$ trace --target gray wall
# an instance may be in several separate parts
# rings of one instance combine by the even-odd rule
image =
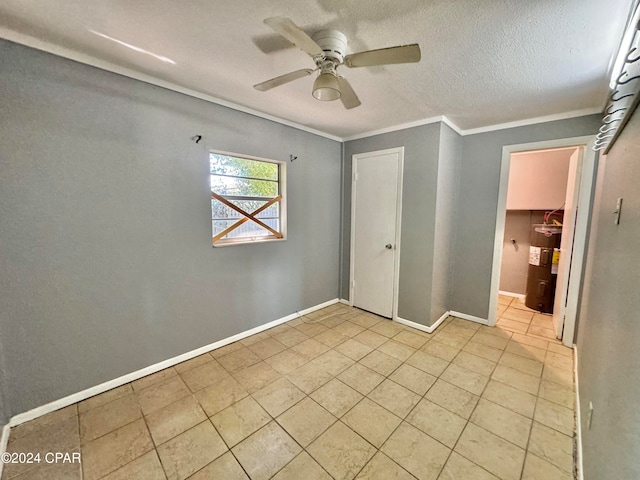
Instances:
[[[532,224],[538,224],[543,223],[545,211],[511,210],[507,210],[505,218],[504,236],[499,290],[512,293],[525,294],[527,281],[531,228]],[[516,239],[516,244],[511,243],[511,239]]]
[[[9,340],[4,344],[11,414],[16,414],[338,296],[341,143],[14,44],[1,41],[2,74],[0,78],[0,288],[0,335]],[[211,236],[208,148],[283,160],[294,154],[299,160],[288,165],[288,239],[284,242],[212,249]],[[198,146],[189,138],[196,134],[204,135]]]
[[[640,405],[640,321],[640,296],[637,291],[640,284],[640,163],[640,111],[636,111],[632,119],[606,158],[600,159],[584,283],[577,341],[578,350],[580,393],[585,476],[586,480],[609,479],[640,479],[640,416],[638,412]],[[612,212],[619,197],[624,198],[620,225],[614,225]],[[588,429],[586,423],[587,408],[590,401],[594,404],[592,427]]]
[[[503,146],[597,134],[600,118],[599,114],[583,117],[544,123],[466,136],[462,138],[462,155],[455,207],[455,222],[456,228],[452,257],[454,261],[452,287],[453,292],[451,310],[486,319],[489,312],[490,289],[500,172]]]
[[[434,244],[431,304],[430,325],[438,320],[444,313],[450,309],[451,301],[451,280],[453,263],[451,255],[451,248],[453,241],[455,218],[454,203],[458,178],[461,155],[462,137],[443,122],[441,126],[439,157],[438,162],[436,212],[434,231]]]
[[[430,325],[434,240],[434,228],[436,212],[436,195],[441,124],[436,123],[351,141],[345,143],[343,167],[343,222],[341,280],[341,298],[349,299],[349,276],[351,205],[351,180],[352,156],[356,154],[404,146],[403,208],[402,219],[398,316],[402,318],[426,325]]]
[[[11,416],[11,410],[8,403],[8,374],[6,368],[6,364],[4,358],[3,339],[0,335],[0,429],[7,424],[9,419]]]

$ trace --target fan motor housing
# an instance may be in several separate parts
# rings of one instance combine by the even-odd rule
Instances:
[[[313,35],[313,39],[322,49],[325,53],[325,57],[333,59],[339,63],[342,63],[346,52],[347,42],[346,36],[341,32],[334,30],[322,30]]]

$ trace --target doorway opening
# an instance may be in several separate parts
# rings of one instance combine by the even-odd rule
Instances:
[[[496,225],[489,322],[511,331],[539,336],[548,339],[560,339],[568,347],[573,343],[587,233],[592,190],[595,173],[596,154],[592,149],[593,137],[581,137],[555,141],[503,147],[503,154]]]

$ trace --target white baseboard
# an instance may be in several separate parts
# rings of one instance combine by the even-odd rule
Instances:
[[[447,311],[435,322],[430,326],[423,325],[415,322],[398,317],[395,318],[394,321],[413,328],[423,331],[427,333],[433,333],[441,323],[449,317],[450,313]]]
[[[133,372],[57,400],[12,417],[9,422],[8,426],[13,427],[60,409],[131,382],[170,367],[226,345],[236,342],[245,338],[312,312],[316,311],[339,302],[337,298],[318,305],[302,310],[224,339]]]
[[[505,291],[499,290],[499,294],[505,296],[517,298],[523,301],[525,300],[526,296],[525,294],[521,294]]]
[[[455,311],[451,311],[448,313],[452,316],[484,325],[489,325],[489,320]]]
[[[573,347],[574,359],[574,379],[575,385],[576,419],[576,466],[577,480],[584,480],[583,463],[582,438],[581,419],[581,413],[579,391],[578,366],[578,354],[577,347],[574,343]]]
[[[340,303],[350,306],[352,306],[351,302],[348,300],[344,299],[340,299],[339,302]]]
[[[11,425],[7,424],[3,426],[2,431],[0,438],[0,456],[5,453],[7,448],[10,430],[10,426]],[[4,462],[0,461],[0,478],[2,478],[2,475]]]

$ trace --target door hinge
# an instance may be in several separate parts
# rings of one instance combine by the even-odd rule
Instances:
[[[353,178],[354,182],[358,180],[358,175],[357,171],[354,171]]]

